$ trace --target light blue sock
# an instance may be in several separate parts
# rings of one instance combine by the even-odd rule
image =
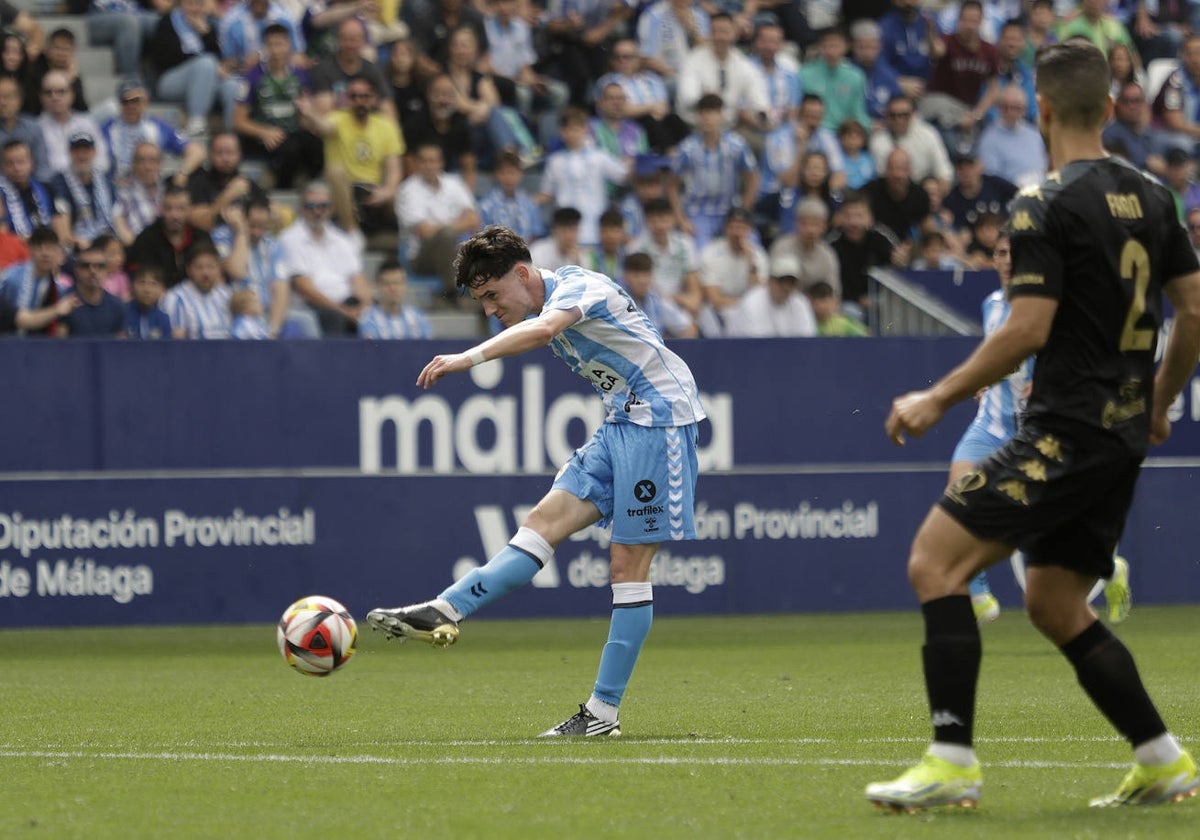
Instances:
[[[986,577],[986,573],[982,572],[969,582],[969,592],[972,597],[980,595],[985,595],[990,593],[990,588]]]
[[[649,582],[639,583],[612,584],[614,600],[609,636],[601,657],[593,697],[614,707],[619,706],[644,642],[650,630],[653,617],[652,589]]]
[[[484,566],[474,569],[442,592],[439,597],[445,600],[465,618],[491,602],[529,582],[543,566],[553,553],[553,549],[539,534],[523,526],[506,547],[489,560]]]

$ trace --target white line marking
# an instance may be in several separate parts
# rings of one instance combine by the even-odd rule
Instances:
[[[872,759],[786,758],[743,758],[721,757],[704,758],[660,756],[642,757],[602,757],[577,755],[556,757],[400,757],[365,755],[342,756],[265,754],[261,755],[244,755],[232,753],[188,752],[90,752],[78,750],[0,750],[0,758],[62,760],[117,760],[140,761],[237,763],[293,763],[327,765],[377,765],[400,766],[425,765],[532,765],[547,764],[721,766],[902,766],[908,762]],[[1128,763],[1098,762],[1000,761],[987,766],[1021,769],[1117,769],[1126,767]]]
[[[607,743],[643,746],[709,746],[768,745],[790,746],[797,745],[821,745],[843,743],[870,744],[926,744],[928,737],[888,737],[849,739],[817,738],[646,738],[624,736]],[[342,748],[372,747],[383,748],[445,747],[450,748],[515,747],[557,748],[576,741],[544,738],[503,740],[497,739],[410,740],[384,741],[376,739],[368,741],[341,741],[338,746]],[[976,737],[975,744],[1059,744],[1082,743],[1121,743],[1122,739],[1115,736],[1020,737]],[[223,750],[248,749],[287,749],[291,743],[268,741],[231,741],[207,744],[212,748]],[[43,743],[42,747],[66,750],[86,749],[120,751],[124,745],[93,743]],[[161,743],[154,746],[159,750],[169,750],[198,746],[195,741],[180,743]],[[0,750],[20,751],[27,748],[23,743],[0,743]]]

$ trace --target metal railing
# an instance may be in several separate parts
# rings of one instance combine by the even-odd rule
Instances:
[[[884,268],[874,268],[869,271],[869,294],[872,305],[869,315],[869,324],[872,334],[882,336],[932,336],[949,335],[978,336],[982,334],[981,324],[958,313],[920,286],[905,279],[897,272]]]

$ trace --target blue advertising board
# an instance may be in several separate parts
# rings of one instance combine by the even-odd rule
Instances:
[[[371,607],[429,597],[503,546],[565,459],[601,419],[597,397],[547,353],[485,364],[422,393],[411,383],[432,354],[458,348],[441,342],[139,343],[83,342],[0,342],[0,363],[10,376],[0,409],[0,626],[267,621],[293,599],[313,592],[338,597],[358,616]],[[711,418],[702,431],[696,541],[665,544],[654,564],[655,599],[665,614],[900,609],[914,606],[903,568],[912,534],[943,486],[949,453],[973,411],[961,405],[924,439],[896,449],[881,429],[892,396],[930,381],[970,352],[971,339],[826,340],[695,342],[676,345],[697,374]],[[1192,503],[1200,454],[1195,379],[1181,400],[1175,434],[1145,469],[1122,549],[1132,560],[1139,601],[1179,602],[1200,600]],[[564,543],[534,583],[489,607],[490,616],[602,615],[608,611],[607,534],[593,528]],[[1001,598],[1017,603],[1007,573],[994,575]]]

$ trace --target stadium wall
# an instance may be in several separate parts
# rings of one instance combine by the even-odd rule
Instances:
[[[8,373],[0,424],[0,627],[272,621],[293,598],[315,593],[332,595],[360,616],[372,606],[427,597],[498,549],[544,492],[556,468],[602,418],[597,397],[547,352],[486,364],[421,393],[412,382],[432,354],[460,349],[444,342],[0,342],[0,367]],[[664,614],[901,609],[913,607],[903,563],[913,531],[942,487],[950,451],[974,409],[960,405],[927,437],[896,449],[881,430],[892,395],[927,383],[970,351],[971,339],[818,340],[689,342],[674,345],[696,372],[711,418],[702,429],[697,541],[665,545],[655,563],[656,600]],[[1200,457],[1200,381],[1197,377],[1180,398],[1173,437],[1148,460],[1121,550],[1130,557],[1139,602],[1200,602],[1194,506]],[[607,614],[607,535],[595,528],[562,545],[552,563],[529,586],[488,608],[496,618]],[[1018,603],[1008,573],[992,575],[1002,601]]]

